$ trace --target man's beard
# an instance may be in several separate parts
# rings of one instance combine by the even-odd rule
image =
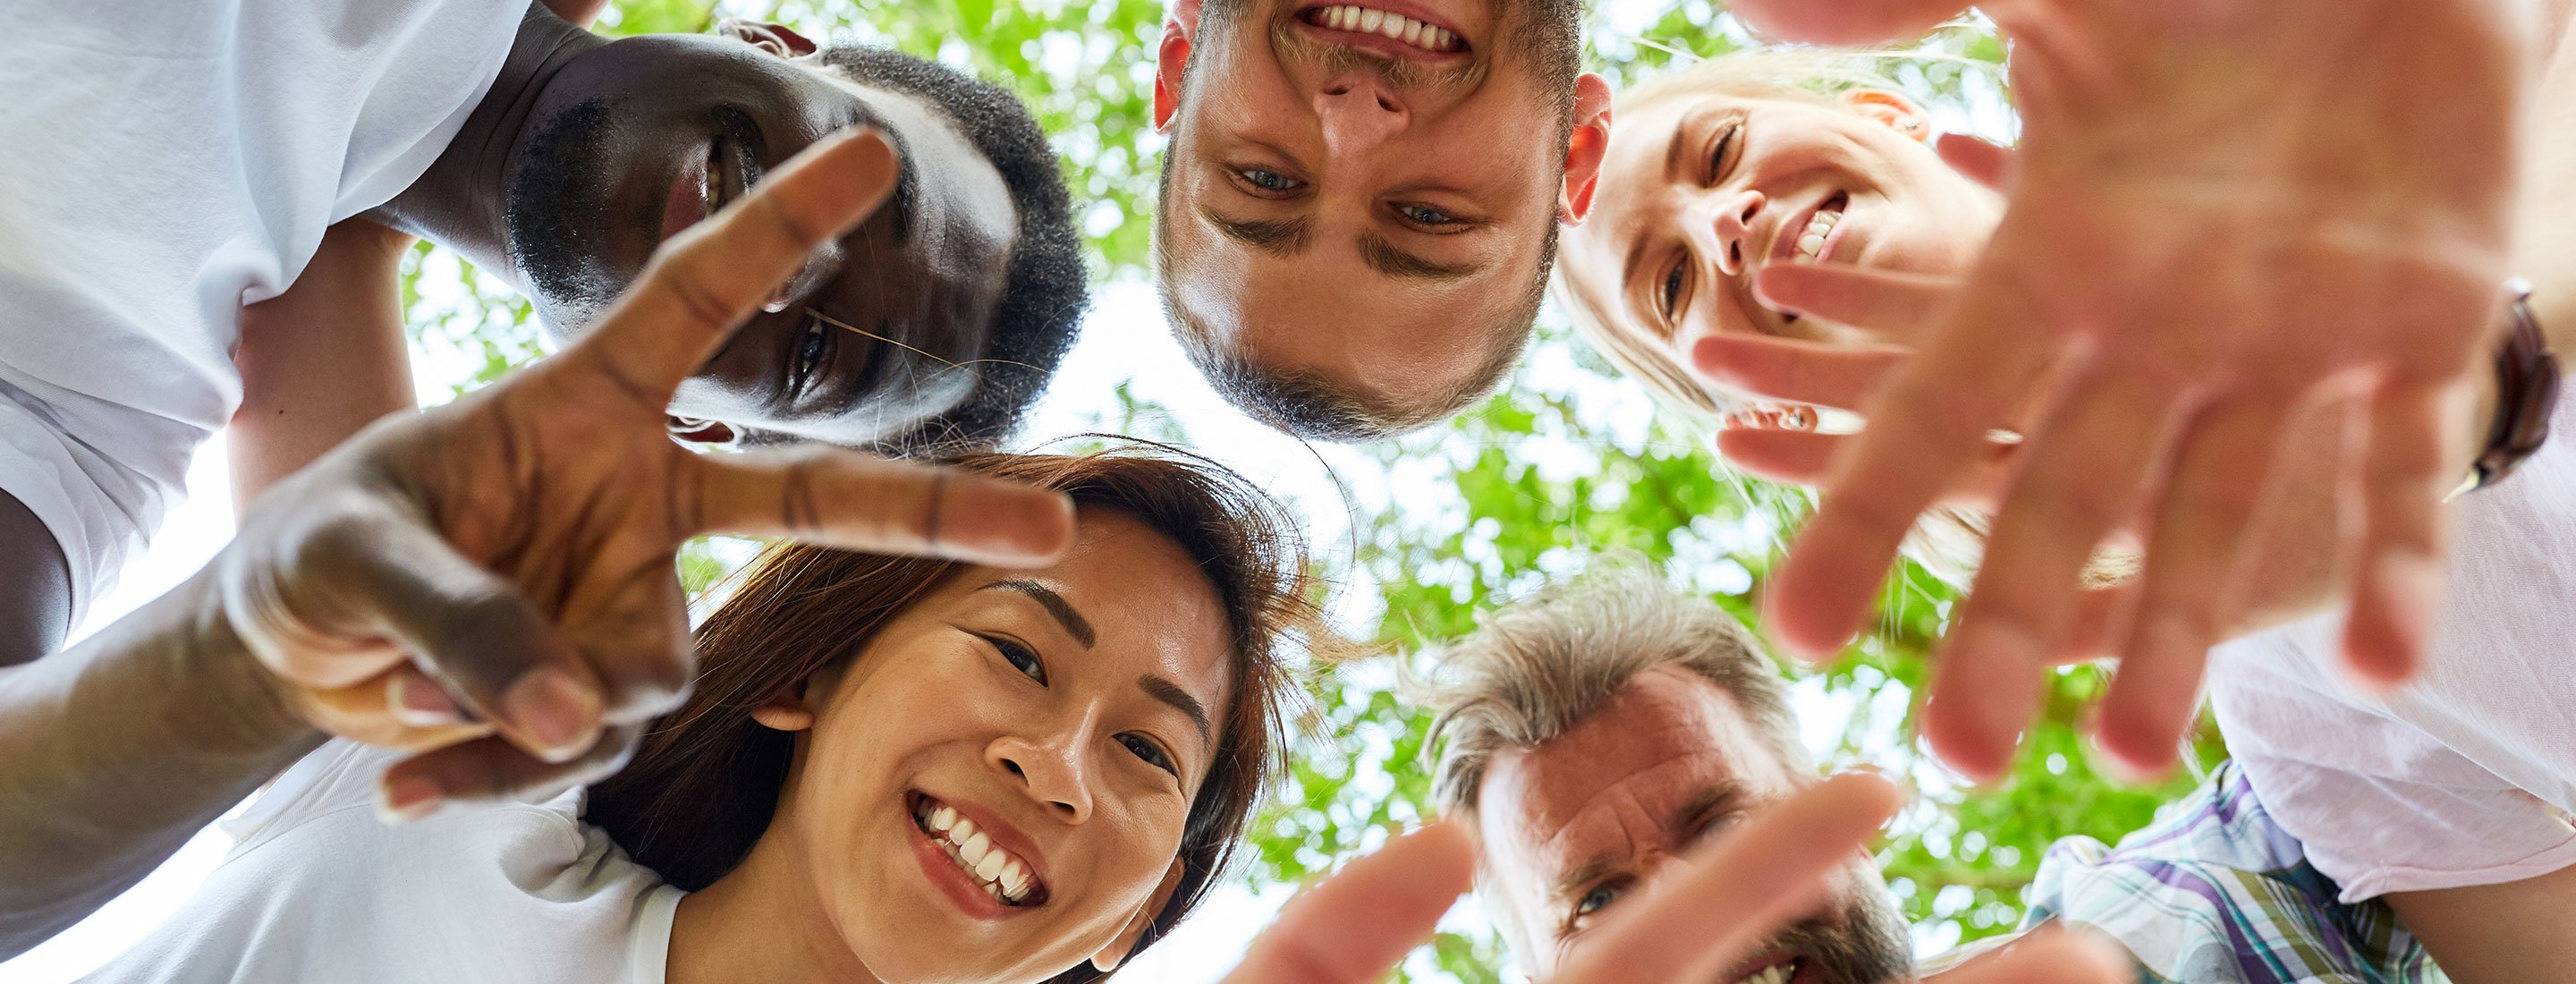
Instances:
[[[614,114],[610,103],[594,98],[577,104],[536,124],[509,180],[504,206],[511,263],[526,281],[542,320],[560,332],[583,327],[625,289],[624,278],[605,263],[611,223],[623,221],[635,224],[648,238],[656,233],[647,216],[611,216],[602,190],[596,187],[607,167],[605,144]]]
[[[1756,952],[1787,951],[1815,970],[1817,984],[1874,984],[1912,980],[1913,965],[1909,929],[1873,872],[1842,912],[1839,924],[1813,918],[1792,926]]]

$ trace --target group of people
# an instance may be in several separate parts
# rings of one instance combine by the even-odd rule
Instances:
[[[1284,755],[1299,667],[1341,649],[1299,526],[1259,487],[1190,451],[1140,444],[1085,456],[1002,453],[1074,340],[1088,301],[1072,200],[1047,135],[1008,88],[917,57],[730,19],[705,36],[592,34],[603,0],[229,0],[179,11],[38,1],[0,59],[0,259],[0,957],[38,944],[128,887],[237,803],[231,852],[184,909],[94,976],[101,981],[1090,981],[1171,933],[1218,885]],[[1898,549],[1970,585],[1922,715],[1934,751],[1971,777],[2001,773],[2053,664],[2117,659],[2096,730],[2108,762],[2163,770],[2207,694],[2234,761],[2119,845],[2061,841],[2032,883],[2024,933],[1921,962],[1866,848],[1899,801],[1884,778],[1818,775],[1764,643],[1727,611],[1614,559],[1499,609],[1433,655],[1438,823],[1391,841],[1300,896],[1246,951],[1230,982],[1360,982],[1383,976],[1472,882],[1524,970],[1551,984],[1678,980],[1765,984],[2576,980],[2576,674],[2560,671],[2576,575],[2576,450],[2550,444],[2562,334],[2576,329],[2576,84],[2566,0],[2009,0],[1981,6],[2010,41],[2020,146],[1943,135],[1864,51],[1757,51],[1672,69],[1622,94],[1583,68],[1577,0],[1174,0],[1156,52],[1153,122],[1169,136],[1154,219],[1154,272],[1175,337],[1221,395],[1294,436],[1366,442],[1439,423],[1503,385],[1552,295],[1595,349],[1746,471],[1823,489],[1820,510],[1768,584],[1762,631],[1801,656],[1841,650]],[[414,411],[396,283],[412,238],[432,239],[522,290],[559,352],[447,407]],[[179,588],[66,649],[66,633],[159,523],[198,444],[227,430],[241,517],[235,541]],[[1891,38],[1959,13],[1958,0],[1739,0],[1757,27],[1824,43]],[[684,540],[713,531],[776,539],[694,625],[672,565]]]

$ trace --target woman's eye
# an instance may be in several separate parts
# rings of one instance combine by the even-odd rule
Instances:
[[[1683,264],[1676,263],[1668,274],[1662,286],[1662,312],[1668,320],[1677,313],[1684,272]]]
[[[797,348],[792,380],[796,390],[802,390],[821,361],[828,343],[825,322],[818,316],[810,319]]]
[[[1177,767],[1163,750],[1149,739],[1139,735],[1127,734],[1120,736],[1120,740],[1131,752],[1144,761],[1177,777]]]
[[[1015,669],[1028,678],[1043,685],[1048,681],[1043,664],[1032,650],[1017,641],[1005,638],[987,636],[986,640]]]
[[[1284,193],[1303,187],[1303,183],[1276,172],[1256,168],[1239,170],[1238,175],[1246,182],[1259,190],[1275,193]]]
[[[1421,205],[1399,206],[1399,213],[1406,219],[1419,225],[1432,226],[1444,226],[1453,224],[1458,221],[1455,217],[1439,209]]]
[[[1730,124],[1722,133],[1717,143],[1710,163],[1713,180],[1724,178],[1728,171],[1726,164],[1728,156],[1738,139],[1742,129],[1741,124]]]

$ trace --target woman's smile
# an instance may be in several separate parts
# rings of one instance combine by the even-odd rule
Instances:
[[[915,854],[926,874],[970,915],[983,919],[999,919],[1045,905],[1049,895],[1034,851],[1006,849],[998,840],[1026,841],[1000,820],[971,806],[965,811],[917,790],[904,797],[915,832]],[[983,813],[986,821],[979,825],[967,812]]]

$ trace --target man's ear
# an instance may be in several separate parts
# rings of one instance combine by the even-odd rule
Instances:
[[[1147,902],[1119,932],[1113,940],[1092,956],[1091,963],[1103,974],[1113,971],[1131,956],[1154,917],[1162,911],[1177,890],[1184,871],[1184,861],[1176,857],[1163,880]]]
[[[1588,216],[1597,186],[1600,169],[1610,135],[1612,118],[1612,94],[1607,82],[1597,74],[1586,73],[1576,80],[1574,120],[1566,158],[1559,214],[1560,221],[1568,225],[1578,225]]]
[[[728,424],[718,421],[672,415],[666,415],[666,428],[675,439],[686,442],[730,446],[739,441],[739,434]]]
[[[1157,132],[1168,133],[1179,109],[1184,73],[1193,46],[1189,30],[1177,20],[1167,21],[1158,49],[1154,84],[1153,125]]]
[[[721,35],[740,40],[784,58],[795,58],[812,54],[818,49],[816,44],[785,25],[734,18],[726,18],[717,25],[716,31]]]
[[[1839,98],[1850,108],[1893,129],[1910,138],[1928,142],[1934,135],[1923,107],[1900,93],[1877,88],[1856,88],[1842,93]]]

